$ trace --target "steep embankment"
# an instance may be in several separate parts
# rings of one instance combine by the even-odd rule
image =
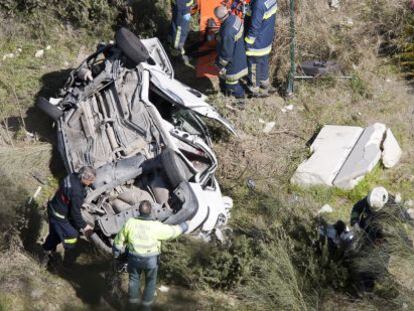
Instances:
[[[296,97],[286,101],[278,96],[260,100],[250,99],[244,111],[229,109],[229,102],[220,95],[212,95],[212,100],[237,127],[240,138],[228,137],[218,130],[215,146],[220,159],[219,177],[225,194],[233,197],[235,205],[231,224],[234,229],[232,245],[207,245],[185,238],[165,245],[161,275],[162,283],[177,284],[168,294],[160,293],[159,306],[164,309],[295,310],[413,309],[412,266],[414,262],[412,251],[403,247],[393,253],[389,272],[370,295],[357,299],[350,296],[351,288],[346,282],[347,272],[335,267],[323,268],[321,259],[314,254],[313,242],[316,237],[315,213],[325,202],[334,207],[334,212],[326,216],[327,221],[348,220],[351,206],[374,185],[383,184],[393,193],[400,192],[405,200],[414,199],[413,182],[413,93],[395,61],[405,28],[412,15],[405,7],[405,1],[346,1],[339,11],[330,11],[325,0],[302,0],[297,6],[297,62],[307,59],[335,59],[351,79],[327,78],[315,81],[296,81]],[[0,310],[117,309],[120,303],[105,284],[109,263],[99,258],[87,244],[75,270],[44,271],[37,265],[38,238],[42,236],[43,203],[53,191],[63,171],[53,147],[54,130],[49,120],[32,107],[38,94],[50,96],[62,85],[69,69],[76,66],[100,40],[113,38],[111,26],[122,21],[147,34],[164,33],[168,13],[157,8],[167,8],[166,2],[139,1],[135,17],[118,1],[67,1],[63,3],[37,1],[1,1],[0,52],[0,186],[0,220],[2,252],[0,256]],[[404,151],[401,163],[391,171],[377,167],[354,191],[346,192],[326,188],[299,189],[290,185],[289,180],[296,167],[307,155],[307,143],[323,124],[337,124],[366,126],[376,121],[386,123],[394,132]],[[278,33],[273,56],[274,76],[280,84],[288,69],[288,1],[279,1]],[[193,82],[193,73],[191,69],[178,68],[186,81]],[[28,204],[28,200],[40,185],[42,189],[36,200]],[[276,122],[269,134],[262,132],[267,122]],[[256,190],[249,190],[246,184],[248,177],[256,182]],[[394,59],[380,53],[393,53]],[[282,109],[292,104],[293,110]]]

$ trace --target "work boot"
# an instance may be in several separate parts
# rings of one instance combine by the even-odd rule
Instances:
[[[64,257],[63,262],[63,266],[66,268],[74,267],[72,266],[75,264],[77,256],[78,255],[75,249],[65,249]]]
[[[251,98],[263,98],[269,96],[266,92],[262,92],[264,91],[259,87],[249,87],[248,90],[248,97]]]
[[[275,94],[277,91],[277,89],[271,85],[267,85],[269,86],[262,86],[260,87],[263,92],[265,92],[270,95]]]

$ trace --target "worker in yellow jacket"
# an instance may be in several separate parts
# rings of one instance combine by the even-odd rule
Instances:
[[[114,240],[113,249],[114,257],[119,258],[125,245],[128,253],[128,262],[129,284],[128,290],[129,302],[131,307],[140,303],[145,307],[152,305],[156,287],[156,282],[158,267],[159,255],[161,251],[161,241],[175,238],[187,231],[189,225],[185,222],[178,225],[169,225],[156,221],[151,218],[151,211],[152,207],[150,201],[142,201],[139,207],[140,216],[137,218],[130,218],[125,224]],[[141,301],[140,297],[140,274],[145,273],[145,286]]]

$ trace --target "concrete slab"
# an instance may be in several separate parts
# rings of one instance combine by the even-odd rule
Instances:
[[[322,129],[311,146],[310,150],[313,154],[309,159],[301,163],[291,179],[291,183],[304,186],[311,185],[323,185],[332,186],[332,183],[354,146],[363,132],[363,128],[359,127],[345,126],[326,125]]]
[[[381,146],[386,130],[386,126],[381,123],[375,123],[365,129],[349,156],[343,165],[340,171],[334,180],[333,184],[338,187],[344,189],[351,189],[362,179],[364,175],[372,170],[381,158]]]
[[[398,142],[390,129],[387,129],[386,133],[386,137],[383,143],[382,161],[385,167],[387,168],[391,168],[395,166],[399,161],[401,157],[402,153],[402,151],[398,143]]]

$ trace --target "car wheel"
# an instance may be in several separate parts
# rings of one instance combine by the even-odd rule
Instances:
[[[167,148],[162,152],[161,157],[162,163],[168,178],[171,185],[175,188],[183,181],[188,181],[193,175],[190,170],[186,164],[174,150]]]
[[[125,28],[120,28],[122,29],[118,30],[115,36],[116,43],[120,50],[133,62],[137,65],[142,62],[148,61],[149,55],[148,51],[139,38],[132,32]]]
[[[39,97],[39,98],[37,101],[36,106],[40,109],[55,121],[56,121],[63,115],[63,111],[56,106],[52,104],[46,99],[43,97]]]

